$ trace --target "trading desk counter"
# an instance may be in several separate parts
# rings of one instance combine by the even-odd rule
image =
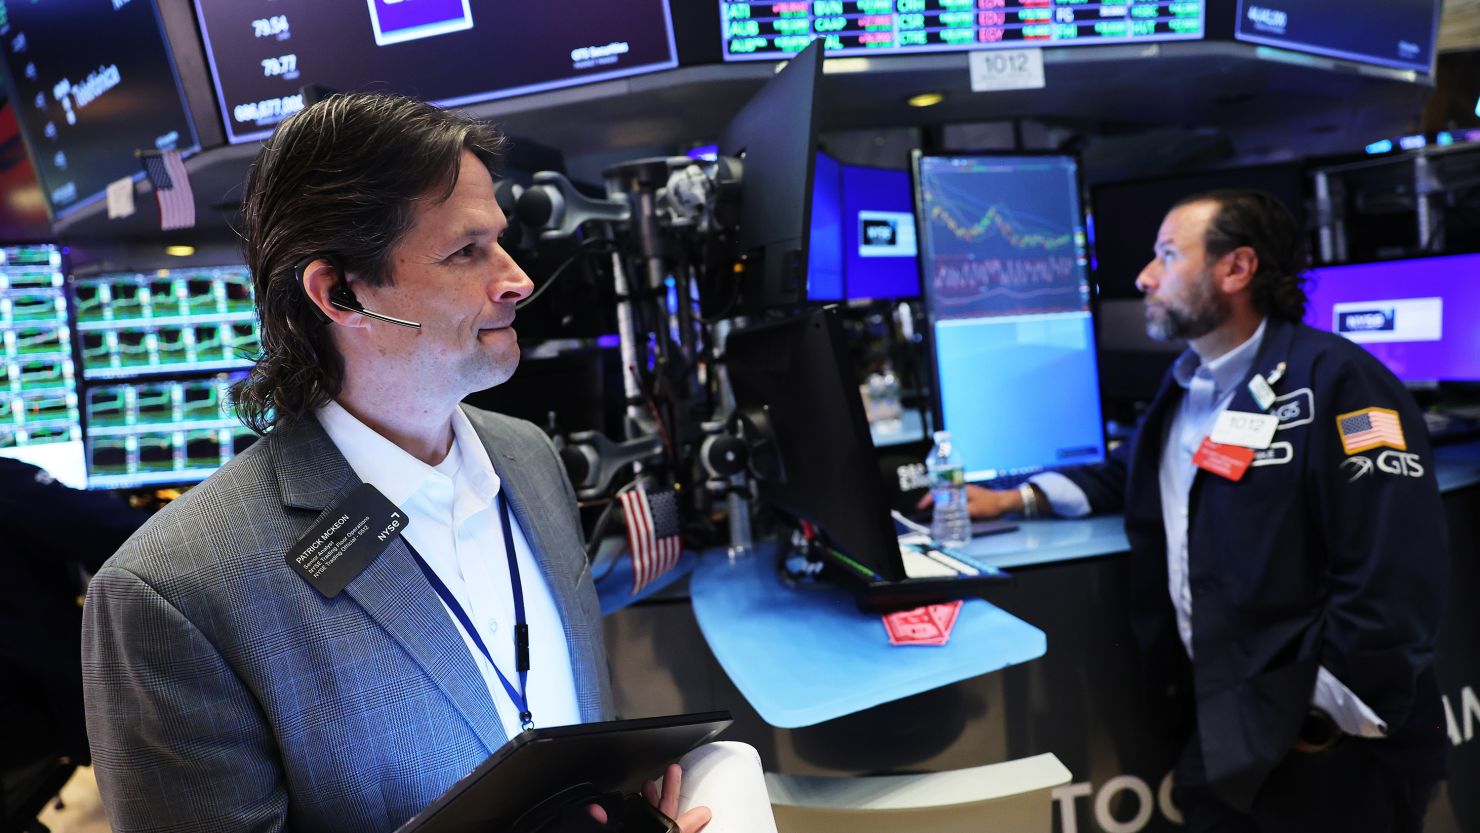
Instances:
[[[889,648],[881,633],[871,646],[859,646],[859,632],[823,624],[828,613],[869,626],[845,601],[764,585],[772,559],[758,553],[733,572],[720,552],[697,559],[691,579],[692,606],[676,586],[663,597],[623,610],[608,618],[607,637],[618,707],[625,717],[727,707],[737,718],[727,736],[754,744],[769,771],[811,775],[851,775],[960,769],[1051,752],[1071,770],[1077,782],[1057,792],[1058,830],[1176,832],[1157,799],[1178,750],[1154,732],[1141,707],[1139,660],[1128,622],[1126,540],[1118,517],[1023,522],[1019,530],[973,541],[972,553],[1014,572],[1014,581],[990,592],[976,610],[1022,638],[1021,653],[982,657],[979,669],[942,670],[975,644],[964,639],[940,649]],[[1429,818],[1428,831],[1480,830],[1480,792],[1453,787],[1480,779],[1480,724],[1466,718],[1480,681],[1480,577],[1480,442],[1437,449],[1435,466],[1448,518],[1453,578],[1438,650],[1439,676],[1451,727],[1450,788]],[[901,686],[890,703],[869,677],[899,663],[935,663],[936,685]],[[1016,650],[1009,646],[980,648],[981,653]],[[796,704],[802,694],[816,702]]]
[[[1040,657],[1047,651],[1043,631],[980,599],[965,601],[946,646],[891,646],[880,615],[859,612],[849,592],[835,588],[799,588],[785,586],[776,571],[776,543],[767,543],[748,556],[733,562],[722,552],[706,553],[696,564],[690,587],[694,615],[712,653],[753,708],[772,726],[790,728],[812,725]]]

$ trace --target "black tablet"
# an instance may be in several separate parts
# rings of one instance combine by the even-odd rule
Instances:
[[[727,711],[712,712],[532,729],[514,738],[398,829],[396,833],[481,833],[508,829],[532,808],[552,796],[578,785],[589,784],[595,792],[636,791],[643,781],[660,777],[666,767],[693,749],[716,738],[733,720]]]

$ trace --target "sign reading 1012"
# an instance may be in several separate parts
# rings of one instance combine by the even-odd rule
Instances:
[[[263,59],[261,63],[265,77],[279,77],[290,80],[298,77],[297,60],[296,54],[287,54],[277,57]]]
[[[976,51],[969,54],[970,79],[973,92],[980,92],[1025,89],[1036,89],[1045,87],[1043,55],[1041,48],[987,51]]]

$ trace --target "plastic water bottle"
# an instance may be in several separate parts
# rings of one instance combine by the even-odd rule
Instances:
[[[947,548],[961,548],[971,541],[971,524],[968,509],[964,465],[960,452],[955,449],[948,431],[937,431],[934,435],[934,445],[925,461],[934,505],[931,526],[931,535],[940,546]]]

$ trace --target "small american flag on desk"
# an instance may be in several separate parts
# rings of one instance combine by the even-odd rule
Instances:
[[[632,593],[636,594],[654,580],[677,565],[682,549],[680,522],[675,491],[670,490],[649,494],[641,485],[620,493],[619,497],[626,521],[628,543],[632,558],[634,578]]]
[[[137,151],[155,193],[159,208],[162,231],[193,227],[196,221],[194,199],[187,172],[178,151]]]
[[[1406,450],[1406,442],[1398,413],[1394,410],[1376,407],[1371,407],[1337,416],[1336,421],[1345,453],[1350,455],[1381,446],[1387,446],[1400,450]]]

